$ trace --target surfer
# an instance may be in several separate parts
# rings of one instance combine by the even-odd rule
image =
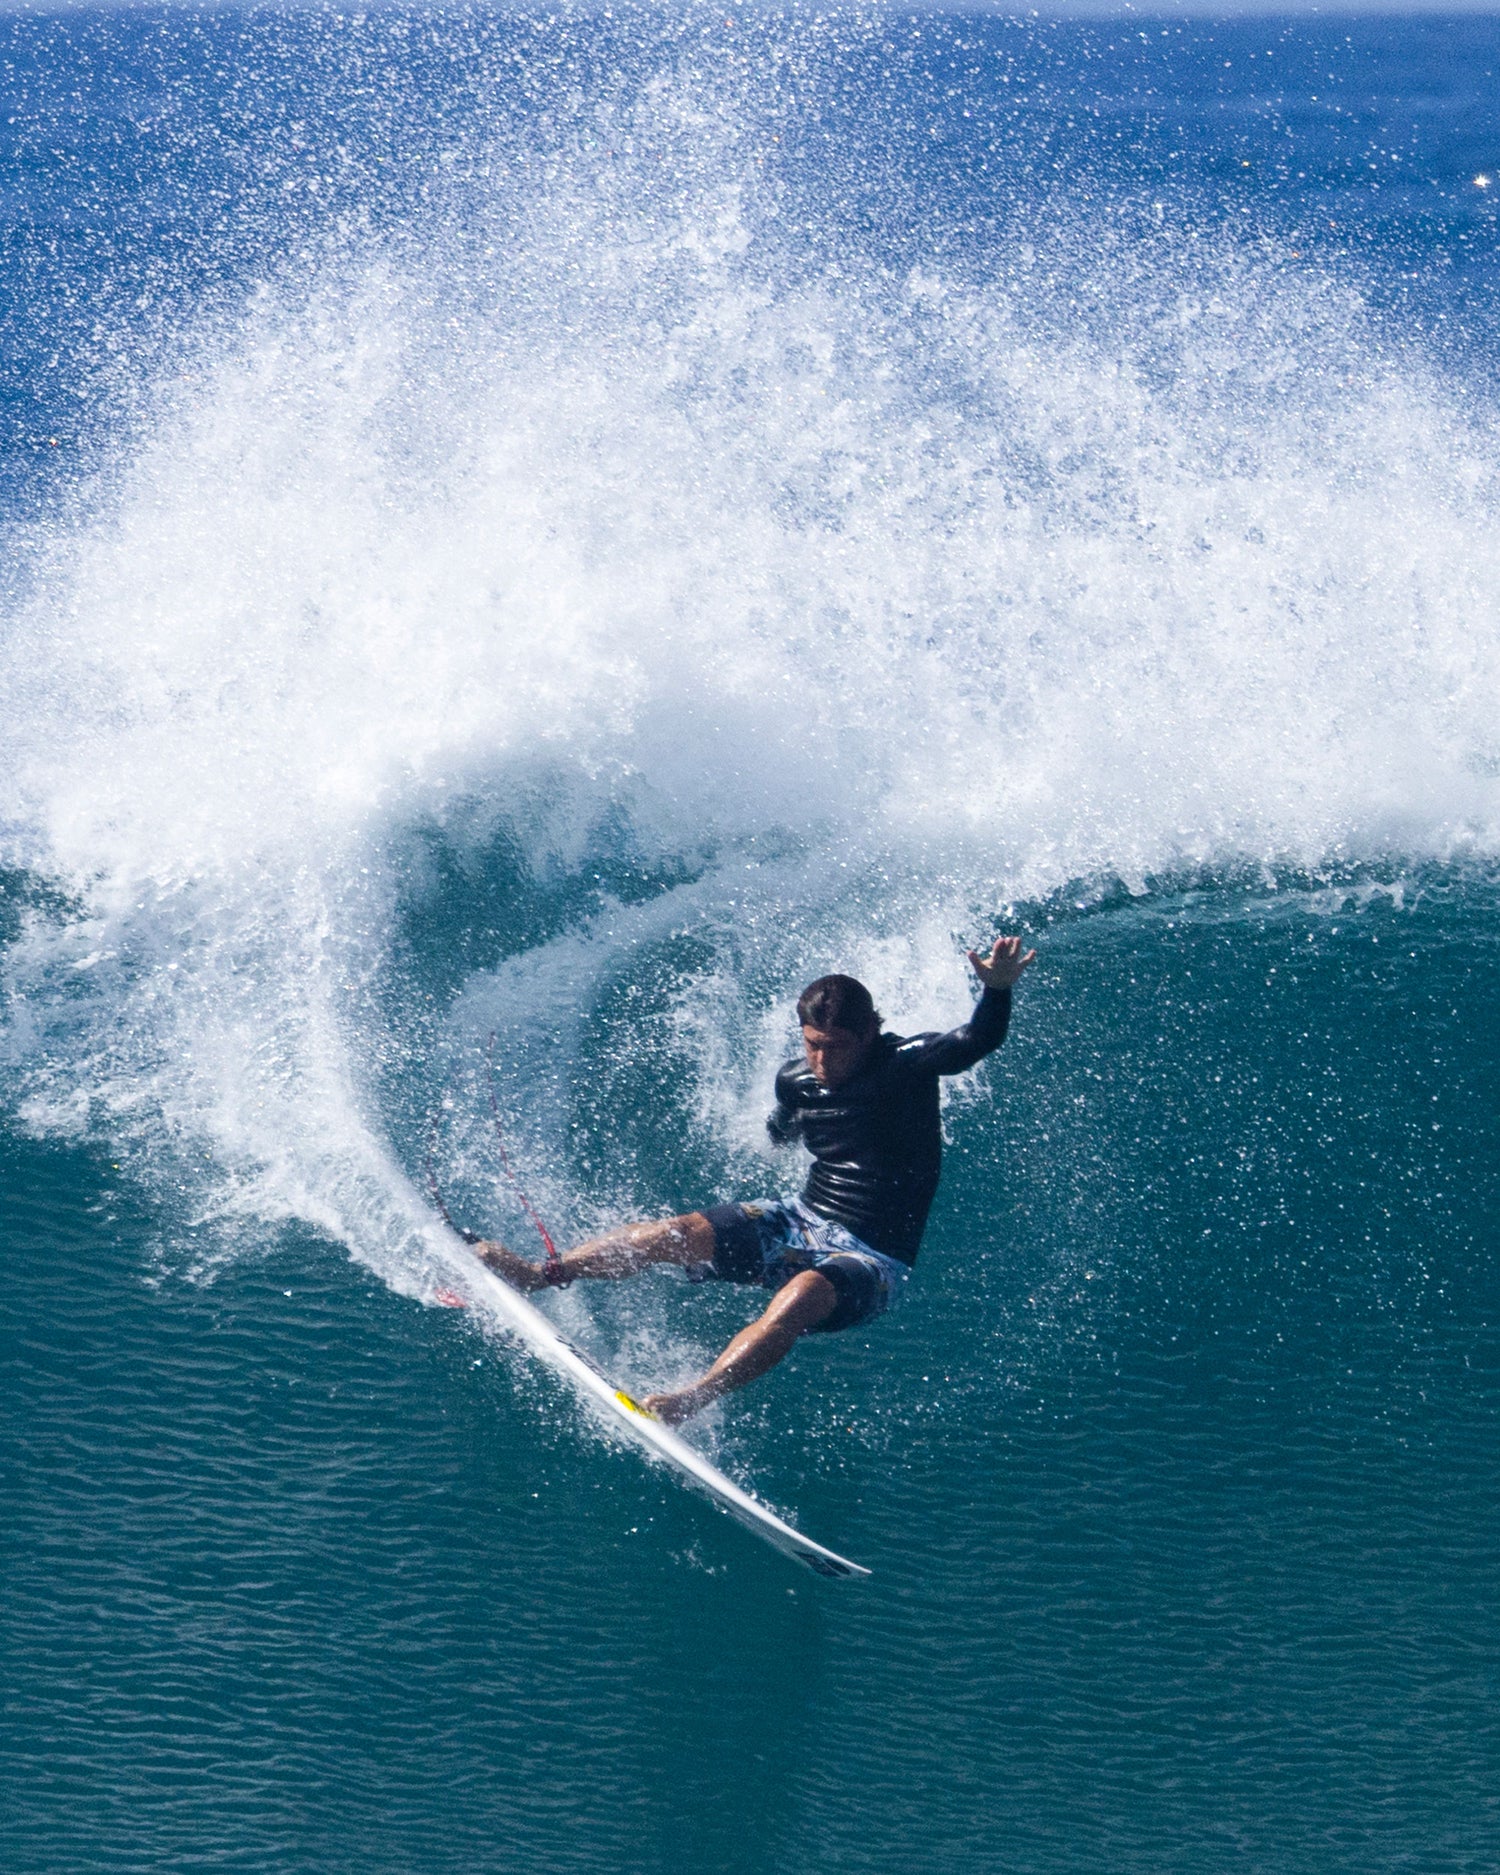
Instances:
[[[988,954],[967,953],[983,990],[968,1021],[953,1030],[902,1037],[886,1033],[866,986],[846,975],[828,975],[807,986],[797,1003],[804,1053],[780,1068],[768,1130],[777,1145],[802,1140],[814,1159],[801,1195],[756,1203],[723,1204],[663,1221],[622,1226],[545,1263],[534,1263],[492,1240],[470,1239],[483,1263],[525,1293],[587,1279],[619,1280],[656,1264],[680,1264],[692,1274],[765,1287],[775,1293],[764,1313],[732,1339],[704,1376],[684,1388],[648,1396],[641,1405],[667,1423],[679,1423],[722,1395],[770,1371],[804,1333],[837,1331],[870,1321],[894,1302],[911,1271],[940,1176],[939,1076],[966,1071],[1000,1046],[1007,1032],[1013,987],[1036,955],[1013,937],[999,937]]]

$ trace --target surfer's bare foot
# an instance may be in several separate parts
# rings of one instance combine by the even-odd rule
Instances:
[[[649,1395],[640,1402],[641,1406],[655,1417],[668,1425],[680,1424],[708,1404],[708,1398],[696,1387],[690,1387],[679,1391]]]
[[[546,1280],[543,1267],[527,1260],[497,1241],[480,1239],[472,1242],[471,1246],[479,1260],[504,1280],[523,1293],[531,1293],[545,1286]]]

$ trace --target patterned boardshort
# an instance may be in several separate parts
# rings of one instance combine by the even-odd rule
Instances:
[[[873,1320],[896,1301],[911,1271],[905,1264],[870,1247],[844,1227],[818,1216],[794,1198],[715,1206],[703,1212],[714,1231],[715,1246],[711,1270],[720,1279],[776,1290],[805,1270],[815,1269],[832,1283],[839,1299],[833,1312],[811,1332],[832,1332]]]

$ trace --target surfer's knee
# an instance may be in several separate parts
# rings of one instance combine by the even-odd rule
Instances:
[[[838,1305],[838,1292],[830,1281],[816,1270],[805,1270],[794,1277],[779,1289],[766,1312],[765,1319],[796,1336],[815,1328],[830,1316]]]
[[[714,1231],[707,1217],[701,1211],[675,1217],[651,1226],[637,1227],[649,1239],[660,1260],[689,1266],[711,1261],[714,1253]]]

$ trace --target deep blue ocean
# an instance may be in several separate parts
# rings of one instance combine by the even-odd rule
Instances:
[[[1500,1867],[1500,317],[1500,17],[1064,18],[901,13],[98,10],[0,15],[0,1480],[0,1872],[268,1871],[280,1875],[1490,1875]],[[872,1328],[813,1340],[692,1433],[731,1475],[874,1574],[853,1584],[807,1576],[622,1446],[470,1309],[440,1306],[427,1163],[453,1215],[540,1253],[497,1157],[495,1114],[524,1185],[558,1237],[796,1184],[760,1130],[801,984],[830,968],[864,976],[896,1030],[951,1025],[969,1006],[964,949],[1005,928],[1037,945],[1005,1050],[950,1093],[947,1172],[908,1298]],[[656,1387],[694,1373],[757,1306],[752,1294],[662,1274],[544,1302],[622,1385]]]

